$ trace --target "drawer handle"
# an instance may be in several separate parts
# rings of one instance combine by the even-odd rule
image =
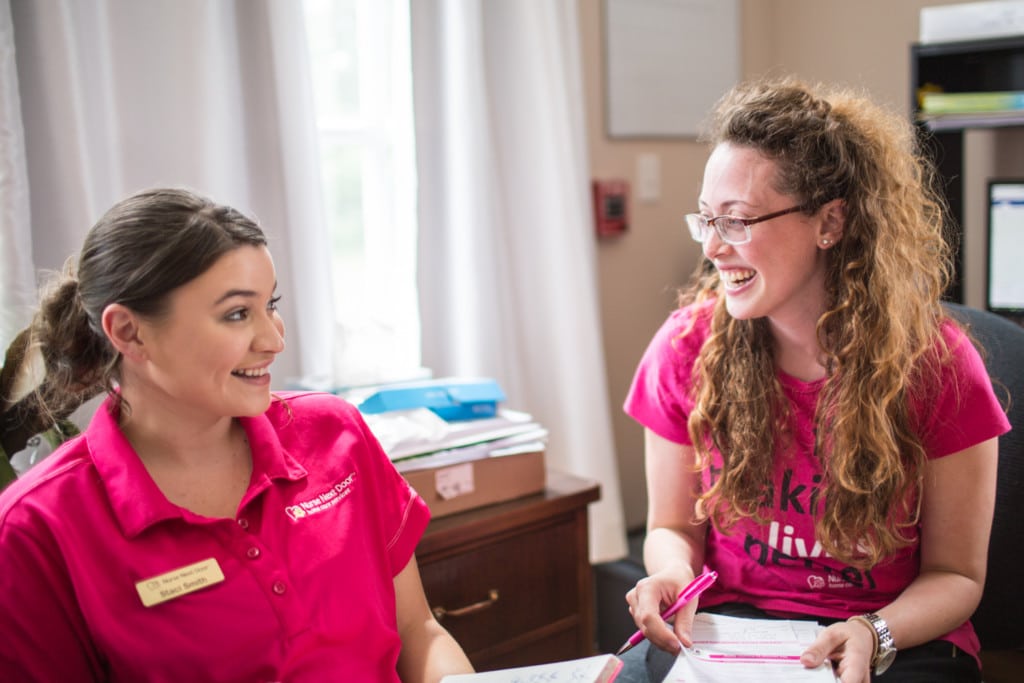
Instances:
[[[454,617],[460,617],[486,609],[494,605],[499,600],[499,591],[496,589],[490,589],[488,593],[488,598],[484,600],[459,608],[449,610],[443,607],[438,606],[431,609],[436,619],[440,620],[447,616]]]

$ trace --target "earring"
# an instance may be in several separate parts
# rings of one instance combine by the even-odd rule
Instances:
[[[821,241],[821,245],[824,247],[830,246],[832,242],[831,240],[827,238],[823,238]]]

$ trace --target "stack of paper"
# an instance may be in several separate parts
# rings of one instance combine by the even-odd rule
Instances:
[[[923,91],[919,93],[920,110],[919,119],[924,122],[933,130],[969,127],[1011,125],[1019,124],[1024,118],[1024,91],[953,92]]]
[[[800,656],[824,628],[815,621],[807,621],[740,618],[699,612],[695,617],[693,627],[693,647],[682,651],[663,683],[802,683],[834,683],[838,680],[829,662],[813,669],[805,668],[800,661]]]
[[[349,400],[357,404],[366,422],[397,469],[426,502],[434,518],[533,494],[543,490],[546,483],[545,451],[548,432],[527,413],[497,407],[505,395],[493,380],[447,378],[425,382],[369,389],[369,395],[359,402],[348,396]]]
[[[548,434],[546,429],[532,419],[529,414],[502,408],[494,417],[471,420],[447,421],[424,407],[409,410],[393,411],[363,416],[368,425],[392,460],[406,469],[418,469],[503,454],[507,449],[528,446],[536,450],[542,450]]]

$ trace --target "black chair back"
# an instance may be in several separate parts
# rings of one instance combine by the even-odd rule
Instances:
[[[1013,429],[1000,438],[996,497],[993,524],[989,548],[987,578],[982,600],[972,619],[984,650],[1010,650],[1024,647],[1024,583],[1020,570],[1024,563],[1024,328],[1008,319],[990,312],[957,304],[947,304],[947,308],[954,317],[967,325],[971,333],[984,349],[984,359],[998,397],[1009,404],[1008,417]]]

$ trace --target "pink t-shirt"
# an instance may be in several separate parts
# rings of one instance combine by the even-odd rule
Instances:
[[[406,566],[429,519],[428,508],[393,467],[355,408],[333,395],[286,392],[260,417],[242,419],[254,458],[251,482],[234,520],[197,516],[169,502],[151,479],[104,404],[83,435],[69,442],[0,494],[0,667],[5,681],[289,681],[398,681],[395,666],[401,645],[397,628],[393,577]],[[225,579],[149,607],[143,605],[136,585],[212,557]]]
[[[700,599],[705,607],[737,600],[773,613],[838,618],[876,611],[894,600],[919,573],[919,546],[917,542],[865,572],[826,555],[815,537],[814,521],[818,511],[822,469],[814,453],[814,411],[824,381],[804,382],[780,372],[778,377],[790,406],[792,438],[789,452],[777,454],[766,525],[744,519],[724,535],[709,524],[705,559],[706,565],[718,572],[718,580]],[[693,406],[691,370],[709,331],[713,301],[673,311],[652,340],[641,361],[624,405],[626,413],[660,436],[676,443],[691,444],[686,423]],[[953,363],[943,371],[942,391],[925,405],[910,407],[929,458],[943,457],[1009,431],[1009,423],[996,398],[982,360],[969,340],[951,323],[942,329],[953,350]],[[945,637],[967,652],[976,654],[980,646],[969,621]],[[722,468],[721,455],[713,454],[712,469]],[[693,330],[680,337],[695,316]],[[709,486],[711,473],[704,472],[704,484]]]

